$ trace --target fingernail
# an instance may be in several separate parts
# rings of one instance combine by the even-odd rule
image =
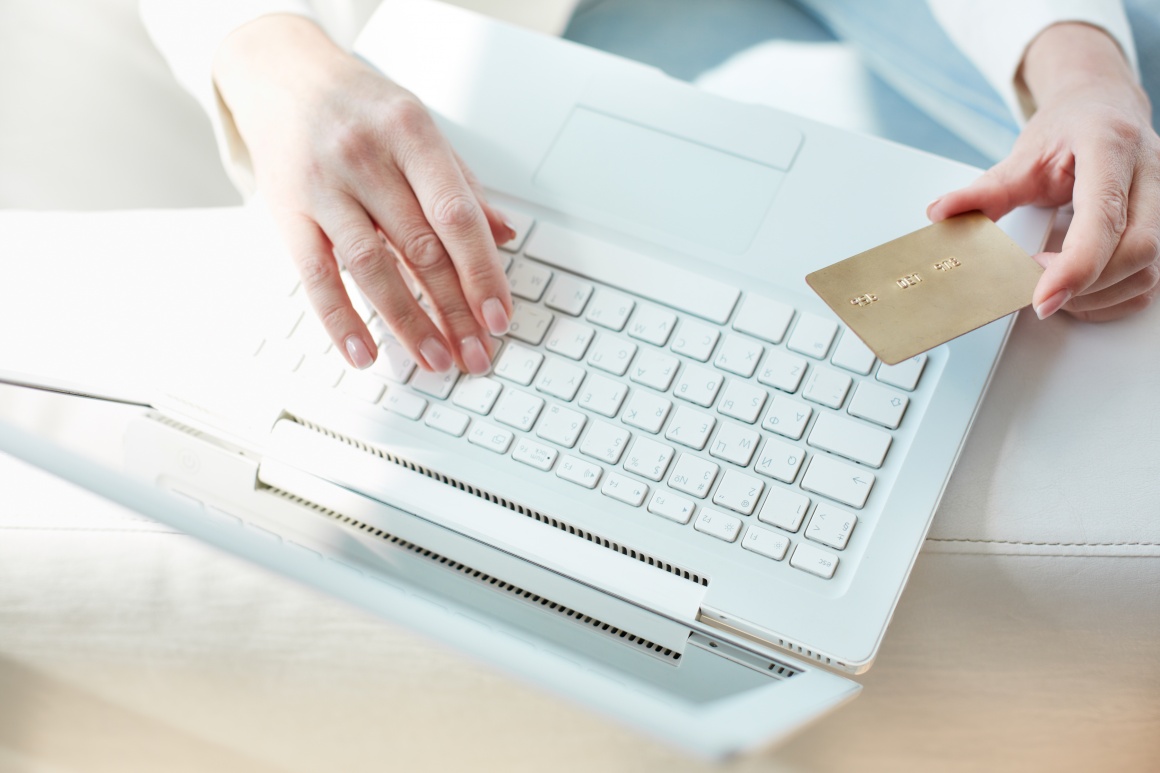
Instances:
[[[508,231],[510,235],[507,239],[504,239],[502,243],[505,243],[515,238],[517,234],[517,232],[515,228],[510,221],[505,218],[502,222],[505,227]]]
[[[425,339],[419,346],[419,351],[433,371],[441,373],[449,370],[453,364],[453,360],[447,349],[440,340],[432,336]]]
[[[352,335],[345,339],[344,346],[351,362],[353,366],[359,369],[365,369],[373,364],[374,359],[369,349],[360,337],[356,335]]]
[[[497,298],[493,297],[484,301],[481,308],[483,317],[490,333],[494,336],[501,336],[507,333],[509,328],[509,319],[501,301]]]
[[[933,208],[942,201],[944,197],[940,196],[928,204],[926,211],[928,218],[930,217],[930,212],[932,208]]]
[[[491,366],[490,359],[479,338],[472,335],[463,339],[460,343],[460,351],[464,364],[472,375],[482,375],[488,372]]]
[[[1039,319],[1043,320],[1055,313],[1066,303],[1071,299],[1071,291],[1065,288],[1058,291],[1035,307],[1035,311]]]

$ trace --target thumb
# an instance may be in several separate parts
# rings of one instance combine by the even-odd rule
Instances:
[[[1018,206],[1035,202],[1039,198],[1040,185],[1031,165],[1013,157],[1008,157],[994,166],[969,185],[938,198],[928,206],[927,215],[932,222],[937,222],[958,214],[971,211],[981,211],[991,220],[997,220]]]

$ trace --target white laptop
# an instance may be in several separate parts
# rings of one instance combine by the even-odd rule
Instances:
[[[168,225],[127,249],[95,248],[104,258],[169,249],[204,279],[179,297],[153,298],[153,326],[205,379],[136,388],[152,406],[129,427],[125,476],[0,423],[0,447],[232,552],[331,592],[678,746],[716,757],[771,743],[854,697],[861,687],[848,677],[870,667],[1014,319],[1005,318],[908,362],[886,368],[836,320],[803,283],[806,273],[924,225],[927,201],[974,178],[979,170],[761,107],[730,102],[616,57],[518,29],[428,0],[384,3],[360,39],[361,55],[425,100],[450,140],[521,232],[506,254],[517,313],[489,376],[422,373],[365,308],[382,348],[369,372],[351,372],[329,345],[272,238],[255,225],[253,251],[228,232],[249,214],[156,215]],[[1003,228],[1030,253],[1043,245],[1052,213],[1024,209],[1002,220]],[[23,379],[14,336],[0,353],[9,378]],[[117,360],[118,341],[104,332],[103,363]],[[1,300],[9,310],[19,299],[11,284]],[[114,324],[95,314],[85,324]]]

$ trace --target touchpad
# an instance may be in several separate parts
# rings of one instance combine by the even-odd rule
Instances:
[[[582,106],[574,110],[535,174],[534,184],[562,204],[573,203],[706,246],[741,254],[750,245],[786,173],[766,164]]]

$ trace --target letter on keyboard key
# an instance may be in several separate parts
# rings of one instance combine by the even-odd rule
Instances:
[[[875,355],[852,331],[845,329],[831,360],[832,364],[847,370],[863,375],[869,374],[876,360]]]
[[[814,454],[801,484],[802,488],[822,495],[859,509],[863,508],[875,481],[875,476],[864,468],[842,462],[821,454]]]
[[[637,389],[632,395],[621,419],[626,424],[646,431],[655,434],[660,430],[672,407],[672,403],[661,397]]]
[[[675,358],[647,348],[640,352],[630,371],[630,380],[648,386],[659,391],[666,391],[672,383],[678,367],[679,361]]]
[[[417,370],[412,378],[410,385],[415,390],[439,399],[445,399],[451,392],[460,374],[455,368],[443,373],[435,373],[423,370]]]
[[[741,531],[742,523],[738,518],[707,508],[702,508],[694,523],[694,527],[697,531],[705,533],[727,542],[734,542]]]
[[[546,365],[541,369],[535,385],[537,390],[554,396],[566,401],[571,401],[575,396],[585,376],[585,371],[579,367],[558,358],[548,358]]]
[[[844,401],[852,381],[850,377],[840,372],[819,366],[813,369],[802,391],[802,396],[806,399],[833,408],[840,408]]]
[[[511,431],[488,423],[476,421],[472,426],[468,436],[469,442],[500,454],[505,454],[508,450],[514,436]]]
[[[797,546],[790,560],[791,566],[818,576],[824,579],[831,579],[839,562],[838,556],[807,544],[802,543]]]
[[[387,397],[383,404],[388,411],[401,415],[411,420],[418,420],[427,406],[427,401],[411,393],[398,388],[393,387],[389,389]]]
[[[650,502],[647,508],[649,512],[682,524],[688,523],[694,511],[695,507],[693,502],[664,490],[658,490]]]
[[[533,345],[539,345],[543,340],[553,317],[550,312],[527,303],[517,302],[515,304],[509,330],[509,336]]]
[[[698,450],[703,449],[716,422],[715,418],[710,415],[679,405],[665,435],[667,439]]]
[[[820,503],[816,509],[804,535],[810,539],[840,550],[844,549],[857,522],[857,516],[827,503]]]
[[[499,382],[491,378],[469,376],[460,381],[452,400],[455,405],[481,415],[486,415],[490,412],[496,401],[502,388]]]
[[[807,440],[810,445],[862,463],[875,468],[880,468],[891,443],[891,435],[884,431],[853,420],[834,415],[827,412],[821,412]]]
[[[745,300],[733,324],[734,329],[775,344],[780,343],[784,336],[794,313],[793,308],[781,303],[750,294]]]
[[[800,402],[779,395],[774,397],[762,425],[765,429],[793,439],[800,439],[813,412],[812,407]]]
[[[580,360],[584,355],[595,333],[594,329],[569,319],[557,318],[556,322],[548,336],[546,346],[548,350],[574,360]]]
[[[623,376],[627,370],[637,349],[637,345],[626,340],[605,334],[598,337],[589,352],[588,363],[594,367],[619,376]]]
[[[658,481],[664,476],[674,454],[674,448],[646,438],[638,437],[632,446],[624,463],[624,469],[642,476],[651,480]]]
[[[516,442],[516,446],[513,452],[513,459],[541,470],[546,471],[550,470],[556,459],[558,453],[554,448],[538,443],[527,438],[521,437]]]
[[[785,555],[790,544],[790,540],[785,536],[772,531],[755,527],[749,527],[742,542],[743,548],[775,560],[782,560]]]
[[[746,378],[752,376],[759,364],[764,347],[752,340],[738,335],[727,335],[714,361],[715,367]]]
[[[539,301],[543,294],[552,275],[551,270],[527,260],[518,258],[513,261],[508,274],[510,288],[512,295],[532,301]]]
[[[715,457],[720,458],[742,467],[747,467],[756,449],[761,435],[751,430],[731,423],[723,423],[710,448],[710,454]]]
[[[878,381],[909,391],[913,391],[917,385],[927,361],[927,354],[921,354],[892,366],[883,364],[879,367],[876,377]]]
[[[767,356],[758,373],[758,381],[766,385],[791,393],[797,390],[807,369],[807,361],[777,349],[771,349]]]
[[[403,346],[392,336],[387,335],[383,337],[380,347],[379,356],[371,367],[370,371],[397,383],[405,383],[415,370],[417,364]]]
[[[642,305],[637,307],[628,324],[628,335],[656,346],[664,346],[669,339],[676,321],[676,315],[671,312],[649,305]]]
[[[428,410],[425,420],[426,425],[456,437],[462,436],[468,425],[470,419],[467,415],[440,405],[434,405]]]
[[[629,389],[625,384],[607,379],[597,375],[589,375],[585,381],[578,401],[580,405],[587,409],[611,418],[616,415]]]
[[[683,369],[674,391],[675,396],[706,408],[712,406],[724,377],[718,372],[694,366],[688,366]]]
[[[717,409],[719,413],[753,424],[759,416],[767,398],[767,393],[763,390],[739,380],[731,380],[727,386]]]
[[[544,402],[541,398],[516,390],[508,390],[501,396],[493,416],[495,420],[512,427],[526,431],[532,428],[543,407]]]
[[[775,478],[786,483],[791,483],[795,480],[805,455],[803,451],[796,446],[774,438],[770,438],[766,442],[755,466],[755,471],[760,474]]]
[[[777,486],[771,488],[765,502],[758,516],[759,520],[790,532],[797,532],[801,525],[811,501],[808,497]]]
[[[593,285],[572,277],[559,274],[550,286],[545,301],[546,306],[573,316],[578,316],[583,310],[593,292]]]
[[[638,508],[643,502],[648,493],[649,489],[647,485],[629,477],[609,472],[601,489],[601,494]]]
[[[589,306],[586,320],[593,323],[615,331],[622,331],[635,305],[634,301],[629,297],[606,288],[598,288],[595,293]]]
[[[679,353],[701,362],[707,362],[715,346],[719,336],[718,328],[686,318],[681,324],[674,337],[671,349],[675,352]]]
[[[837,323],[830,319],[802,312],[786,347],[793,351],[818,359],[824,359],[828,353],[837,330]]]
[[[536,428],[536,433],[538,437],[558,444],[570,448],[574,446],[586,423],[586,417],[581,413],[556,405],[552,405],[545,411]]]
[[[537,372],[544,357],[539,353],[517,344],[507,344],[496,365],[494,371],[497,376],[525,386],[530,385]]]
[[[708,495],[719,470],[719,466],[688,453],[681,455],[668,481],[668,485],[675,489],[702,499]]]
[[[765,486],[762,481],[734,470],[726,470],[712,500],[715,504],[743,514],[748,515],[752,513]]]
[[[618,463],[627,445],[630,435],[628,431],[615,425],[605,422],[595,421],[592,425],[580,447],[581,453],[604,462],[614,465]]]
[[[861,382],[857,388],[848,409],[849,414],[863,418],[891,429],[897,429],[908,406],[909,399],[903,395],[868,382]]]
[[[595,488],[603,471],[599,466],[570,455],[564,455],[557,470],[557,476],[563,479],[590,489]]]

